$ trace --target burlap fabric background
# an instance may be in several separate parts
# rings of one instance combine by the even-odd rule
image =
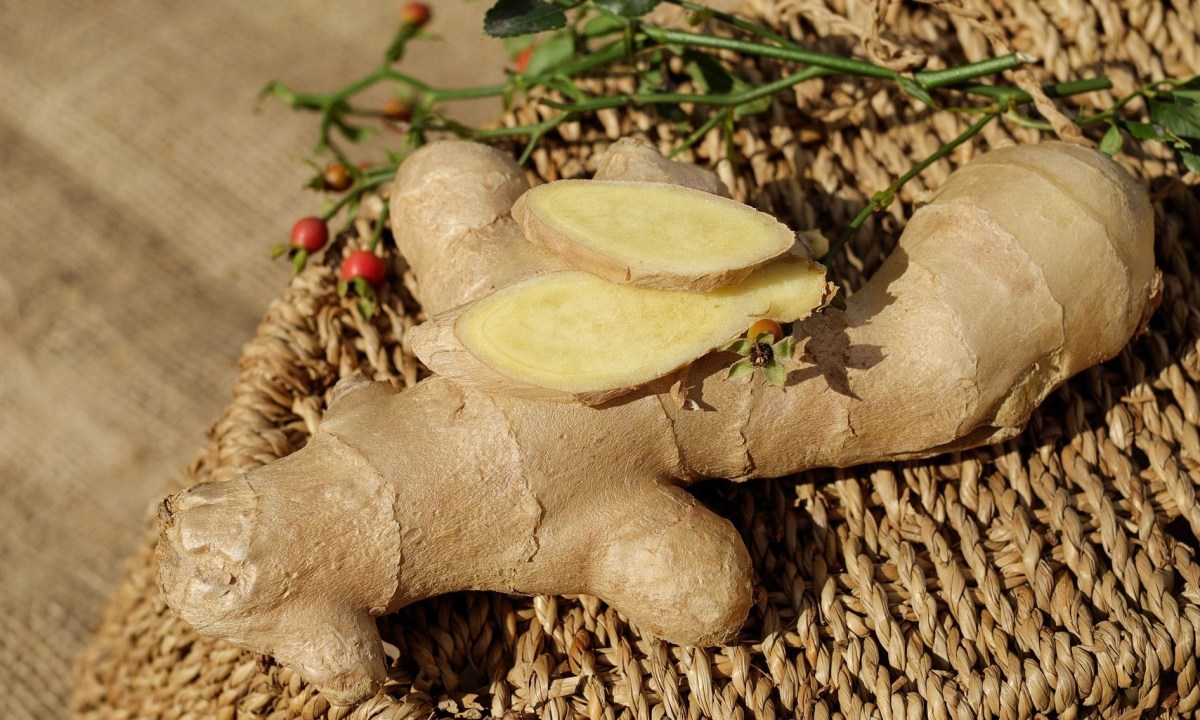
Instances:
[[[297,159],[311,145],[312,122],[272,103],[254,114],[254,97],[262,83],[276,77],[316,89],[334,87],[373,66],[389,37],[398,5],[363,0],[165,3],[137,0],[94,3],[0,1],[0,694],[4,718],[61,718],[69,703],[73,657],[99,626],[102,609],[141,537],[150,506],[169,481],[180,474],[229,396],[240,348],[250,337],[269,300],[286,286],[287,269],[266,259],[270,244],[283,240],[294,218],[317,209],[315,198],[302,190],[306,171]],[[438,2],[432,30],[456,37],[452,57],[437,49],[410,60],[421,75],[459,83],[500,77],[501,48],[480,39],[481,4]]]
[[[1200,291],[1192,272],[1199,214],[1194,193],[1168,179],[1175,170],[1158,157],[1135,154],[1126,160],[1151,183],[1158,200],[1160,261],[1166,274],[1164,307],[1150,332],[1109,365],[1085,374],[1056,396],[1020,440],[1000,448],[927,462],[818,474],[743,488],[710,487],[699,490],[740,525],[766,589],[738,645],[718,651],[676,649],[644,639],[609,609],[589,598],[514,599],[488,595],[462,595],[422,603],[382,622],[395,661],[387,694],[353,712],[355,718],[529,713],[558,718],[578,713],[596,717],[882,716],[1028,717],[1036,713],[1192,714],[1200,703],[1196,647],[1200,616],[1200,571],[1195,558],[1200,518],[1195,499],[1200,414],[1195,387]],[[358,368],[405,383],[419,372],[403,347],[403,329],[417,314],[397,286],[387,298],[392,312],[367,325],[333,295],[330,269],[314,267],[276,304],[244,353],[234,399],[186,480],[226,477],[298,446],[319,416],[325,392],[336,376]],[[955,118],[911,113],[905,100],[870,84],[832,82],[811,89],[737,137],[742,163],[721,168],[739,194],[801,226],[839,227],[864,199],[859,189],[876,189],[963,127]],[[139,554],[80,670],[76,709],[87,717],[342,717],[291,672],[259,657],[193,636],[156,601],[147,544]],[[1112,73],[1119,93],[1158,73],[1187,76],[1198,72],[1196,3],[1085,3],[1068,0],[1052,4],[1004,3],[988,22],[1021,49],[1040,55],[1059,80],[1096,70]],[[807,2],[754,3],[793,34],[844,53],[876,33],[875,54],[904,49],[975,59],[993,53],[977,19],[948,3],[930,7]],[[611,116],[598,123],[569,128],[534,163],[543,178],[585,173],[591,157],[614,135],[637,131],[668,142],[671,129],[646,118]],[[899,206],[835,270],[852,288],[877,265],[905,209]],[[910,188],[906,201],[975,152],[966,147]],[[995,125],[979,146],[1033,136]],[[693,158],[708,163],[718,154],[714,137]]]

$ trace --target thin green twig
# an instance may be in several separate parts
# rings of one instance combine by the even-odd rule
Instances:
[[[321,220],[328,221],[337,215],[347,205],[358,200],[365,192],[390,182],[394,177],[394,172],[388,175],[365,176],[350,187],[343,196],[321,215]]]
[[[706,94],[676,93],[632,93],[614,96],[590,98],[577,103],[565,103],[543,98],[542,103],[551,107],[578,114],[608,108],[630,106],[664,104],[691,104],[721,107],[732,107],[742,105],[767,96],[773,95],[797,84],[817,77],[831,74],[827,69],[812,67],[779,79],[738,93]]]
[[[389,217],[389,203],[384,202],[378,218],[377,218],[374,230],[368,246],[369,251],[374,252],[378,243],[381,239],[384,228],[387,226]]]
[[[1060,98],[1095,91],[1111,89],[1112,85],[1111,81],[1106,75],[1097,77],[1043,86],[1043,90],[1050,98]],[[1003,105],[1011,103],[1027,103],[1032,101],[1032,97],[1022,89],[1014,87],[1000,87],[991,85],[974,84],[970,85],[954,86],[954,89],[971,94],[994,99]]]
[[[727,120],[726,115],[733,112],[733,108],[723,108],[722,110],[711,114],[707,120],[698,127],[679,145],[672,150],[666,157],[671,160],[681,152],[691,147],[702,138],[719,123]]]
[[[663,44],[674,44],[691,47],[730,51],[745,55],[785,60],[823,68],[841,73],[894,80],[902,76],[897,72],[865,61],[806,50],[798,47],[786,47],[724,37],[706,35],[685,31],[665,29],[646,25],[643,30],[648,37]]]
[[[794,43],[761,25],[747,21],[725,12],[686,0],[665,0],[670,3],[704,17],[711,17],[732,26],[755,35],[772,41],[786,47],[795,47]]]
[[[964,142],[978,133],[999,114],[994,110],[979,119],[962,133],[938,149],[891,183],[887,188],[874,194],[870,201],[841,233],[821,259],[821,263],[829,265],[856,230],[873,214],[887,208],[894,200],[897,192],[909,181]]]

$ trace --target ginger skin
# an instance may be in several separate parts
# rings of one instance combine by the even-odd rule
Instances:
[[[842,312],[827,311],[804,322],[786,388],[724,379],[728,356],[708,355],[691,367],[689,395],[704,409],[690,410],[669,393],[669,378],[595,408],[483,393],[435,376],[404,392],[358,378],[343,380],[316,435],[304,449],[231,482],[200,484],[164,501],[160,509],[160,584],[169,605],[200,632],[278,656],[340,705],[356,703],[374,694],[386,675],[373,617],[436,594],[465,589],[600,596],[648,632],[680,644],[720,644],[734,638],[753,601],[749,553],[730,523],[700,505],[682,488],[712,476],[740,480],[787,475],[808,468],[925,456],[1008,438],[1019,432],[1038,403],[1064,379],[1117,353],[1151,312],[1156,291],[1151,210],[1145,192],[1107,158],[1072,146],[1055,144],[1005,149],[988,155],[955,174],[912,220],[895,253]],[[430,145],[407,160],[396,181],[391,214],[399,245],[418,276],[420,298],[432,316],[528,275],[563,267],[556,257],[523,241],[507,211],[525,187],[521,170],[499,152],[459,141]],[[671,175],[672,163],[620,142],[601,165],[635,176]]]

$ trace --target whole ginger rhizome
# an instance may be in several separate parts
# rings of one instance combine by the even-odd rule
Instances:
[[[919,457],[1000,441],[1018,434],[1041,399],[1070,376],[1116,354],[1145,320],[1156,299],[1152,215],[1146,193],[1106,156],[1063,143],[1013,147],[986,154],[958,171],[913,216],[895,252],[844,308],[805,315],[829,298],[820,266],[770,250],[749,259],[734,242],[738,272],[714,281],[720,263],[689,273],[635,272],[626,237],[615,250],[558,223],[585,196],[547,210],[533,193],[511,210],[529,188],[514,161],[494,149],[457,141],[429,145],[405,160],[391,194],[391,222],[398,245],[417,277],[419,298],[432,320],[414,332],[411,342],[437,374],[404,392],[359,378],[339,382],[321,425],[304,449],[229,482],[201,484],[165,500],[160,509],[159,579],[168,604],[198,631],[276,656],[343,706],[371,697],[386,677],[375,617],[423,598],[464,589],[543,594],[597,594],[646,631],[675,643],[710,646],[732,640],[750,609],[753,593],[749,554],[731,524],[695,501],[684,488],[700,478],[774,478],[810,468]],[[760,373],[729,379],[730,352],[710,352],[762,316],[793,324],[794,355],[779,359],[787,381],[779,388]],[[670,181],[720,194],[716,178],[624,141],[600,161],[597,180]],[[581,327],[588,315],[620,311],[638,325],[604,349],[605,336]],[[577,292],[600,300],[560,316],[521,307],[526,302],[568,303]],[[695,307],[628,296],[634,291],[691,294]],[[553,351],[535,363],[521,348],[550,346]],[[616,361],[584,367],[589,349]],[[637,200],[617,204],[634,218],[637,227]],[[575,369],[592,385],[565,384]]]

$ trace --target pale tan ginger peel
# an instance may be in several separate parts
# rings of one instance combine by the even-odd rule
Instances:
[[[653,148],[633,138],[621,138],[596,158],[594,179],[604,180],[608,179],[630,182],[655,182],[687,187],[727,198],[731,196],[730,191],[715,173],[701,167],[673,161],[666,158]]]
[[[755,319],[765,317],[785,323],[804,318],[831,298],[833,289],[825,280],[824,268],[812,261],[788,255],[764,265],[739,284],[702,293],[679,292],[615,284],[581,271],[567,271],[537,275],[441,315],[409,331],[409,342],[415,354],[436,374],[453,379],[463,386],[527,398],[600,404],[649,382],[665,376],[742,333]]]
[[[738,202],[688,187],[657,182],[562,180],[531,189],[517,200],[511,211],[527,240],[552,251],[577,268],[614,282],[644,287],[689,292],[703,292],[740,283],[758,266],[788,251],[796,241],[793,232],[775,218]]]
[[[413,266],[427,269],[416,281],[425,312],[430,315],[479,297],[537,272],[572,269],[570,265],[545,249],[526,242],[512,242],[520,233],[510,211],[514,202],[530,188],[525,176],[509,157],[486,146],[463,142],[455,145],[454,161],[446,163],[440,153],[415,153],[405,160],[392,187],[391,207],[404,207],[403,220],[390,223],[398,245],[406,248],[405,259]],[[486,273],[473,272],[475,268],[490,268]]]
[[[1152,212],[1145,192],[1104,156],[1061,144],[1007,148],[980,158],[989,172],[956,172],[912,219],[896,250],[873,279],[848,299],[845,312],[827,310],[799,324],[806,364],[788,362],[789,386],[726,380],[726,355],[707,355],[691,367],[693,407],[674,402],[665,379],[599,408],[484,393],[436,376],[400,393],[384,383],[343,380],[325,418],[305,448],[231,482],[202,484],[168,499],[160,511],[159,577],[167,603],[200,631],[279,657],[340,705],[368,698],[385,674],[373,616],[438,593],[465,589],[598,595],[647,632],[679,644],[715,644],[733,640],[753,601],[750,557],[732,525],[693,500],[682,488],[708,476],[747,479],[782,476],[808,468],[923,456],[1011,437],[1019,432],[1037,404],[1065,378],[1119,351],[1154,306]],[[503,246],[525,243],[491,192],[522,172],[498,152],[449,141],[420,149],[402,167],[391,209],[395,227],[410,226],[402,249],[438,311],[469,301],[498,273],[508,282],[546,267],[505,265]],[[489,210],[451,206],[425,192],[420,167],[436,167],[434,186],[453,176],[455,198],[473,197]],[[447,250],[487,232],[495,253],[457,256]],[[997,189],[977,180],[1003,167],[1007,184]],[[476,218],[454,224],[429,209]]]

